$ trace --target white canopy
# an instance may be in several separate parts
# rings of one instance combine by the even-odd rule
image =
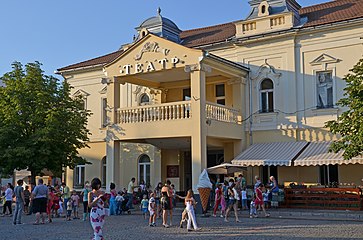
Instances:
[[[227,175],[232,174],[236,172],[247,171],[247,168],[239,165],[228,163],[222,163],[222,164],[208,168],[207,170],[209,174],[216,174]]]

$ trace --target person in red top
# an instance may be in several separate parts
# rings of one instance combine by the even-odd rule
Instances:
[[[215,204],[214,209],[213,216],[216,217],[216,213],[220,204],[221,204],[221,200],[223,196],[224,197],[222,192],[221,185],[222,184],[218,184],[217,188],[215,192]]]
[[[49,188],[48,197],[47,207],[46,211],[48,216],[48,222],[51,223],[52,221],[52,211],[54,202],[54,198],[55,196],[53,187],[51,187]]]
[[[265,217],[269,217],[271,215],[267,213],[264,206],[263,195],[262,191],[263,185],[261,182],[256,189],[256,197],[254,202],[255,202],[256,209],[259,205],[261,207],[265,215]]]

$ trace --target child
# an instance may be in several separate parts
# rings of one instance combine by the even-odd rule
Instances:
[[[213,216],[216,217],[216,213],[218,209],[220,204],[221,204],[221,198],[224,198],[222,190],[222,188],[221,184],[218,184],[216,189],[215,192],[215,203],[214,207]]]
[[[155,223],[156,219],[156,204],[154,196],[156,194],[152,193],[150,195],[149,205],[148,203],[148,209],[150,213],[149,224],[150,227],[153,227],[157,225]]]
[[[30,196],[29,186],[26,186],[24,192],[24,201],[25,199],[24,208],[24,213],[28,214],[29,212]]]
[[[176,208],[176,192],[174,184],[171,184],[170,187],[171,187],[172,197],[172,202],[173,208]]]
[[[245,210],[247,209],[247,194],[246,187],[243,187],[242,192],[241,190],[242,202],[242,209]]]
[[[120,215],[122,213],[122,209],[121,207],[123,200],[124,202],[124,197],[120,194],[122,194],[121,191],[119,191],[115,199],[116,203],[116,215]]]
[[[80,198],[79,197],[76,192],[77,191],[73,191],[72,193],[71,200],[72,198],[72,203],[73,217],[74,215],[73,219],[79,219],[78,213],[79,203]],[[67,209],[68,211],[68,208]]]
[[[263,197],[265,209],[268,209],[269,205],[269,197],[270,191],[268,190],[263,193]]]
[[[146,214],[147,216],[149,202],[147,198],[147,195],[143,195],[143,198],[141,202],[141,210],[144,217],[145,220],[146,218]]]
[[[250,218],[254,218],[255,217],[256,219],[257,215],[255,200],[255,194],[254,194],[251,200],[250,207]]]
[[[72,199],[69,199],[67,203],[66,209],[67,209],[66,217],[66,221],[70,221],[71,219],[72,210],[73,206],[73,202]]]

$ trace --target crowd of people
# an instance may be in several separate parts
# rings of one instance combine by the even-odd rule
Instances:
[[[235,221],[239,223],[238,213],[238,209],[250,211],[250,218],[258,217],[257,210],[260,210],[264,213],[265,217],[269,217],[271,215],[265,211],[270,205],[273,193],[278,193],[279,189],[278,184],[274,176],[271,176],[269,184],[265,185],[261,182],[260,176],[255,176],[255,182],[251,197],[247,193],[247,189],[246,180],[242,174],[237,177],[226,180],[222,183],[216,182],[216,187],[214,193],[214,199],[213,216],[216,217],[217,215],[217,211],[220,210],[220,217],[224,218],[225,222],[228,222],[228,216],[231,210],[233,209],[235,217]]]
[[[195,215],[196,202],[193,191],[189,190],[184,198],[176,193],[174,185],[168,180],[164,183],[160,182],[153,189],[142,180],[138,185],[133,177],[127,187],[117,191],[115,183],[110,183],[110,193],[105,193],[101,188],[101,179],[95,178],[90,182],[86,182],[81,192],[71,191],[65,183],[53,186],[46,186],[42,179],[38,179],[38,184],[30,190],[28,185],[23,190],[23,180],[18,180],[15,189],[9,182],[2,194],[3,203],[3,216],[12,216],[14,225],[22,224],[22,213],[29,214],[35,213],[35,225],[50,223],[54,217],[65,217],[66,221],[79,218],[79,208],[81,201],[83,205],[83,221],[89,219],[94,233],[93,239],[103,239],[102,229],[107,215],[131,214],[130,210],[139,207],[144,219],[148,219],[148,224],[151,228],[156,226],[156,219],[161,218],[161,226],[167,228],[173,225],[173,212],[178,198],[184,202],[185,208],[181,215],[180,228],[187,222],[187,231],[199,230]],[[230,211],[234,210],[235,221],[239,223],[238,209],[250,211],[250,218],[258,217],[257,210],[261,210],[266,218],[270,216],[266,211],[272,194],[279,191],[276,179],[271,175],[270,184],[267,188],[258,176],[255,177],[255,183],[252,196],[247,193],[246,178],[241,174],[237,177],[226,180],[222,183],[217,181],[213,190],[213,216],[217,217],[217,212],[220,211],[220,216],[227,223]],[[14,213],[12,209],[12,203],[14,197],[16,199]]]

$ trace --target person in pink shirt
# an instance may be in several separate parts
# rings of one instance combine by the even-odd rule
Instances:
[[[72,204],[73,214],[74,215],[73,219],[79,219],[78,212],[80,198],[76,192],[77,191],[73,191],[72,194],[71,198],[72,200],[73,206]]]

